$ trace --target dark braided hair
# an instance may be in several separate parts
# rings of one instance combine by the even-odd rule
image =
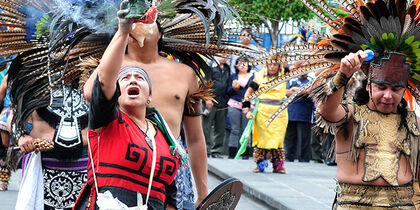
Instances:
[[[367,83],[368,83],[368,79],[364,79],[362,82],[362,85],[355,91],[354,102],[358,105],[364,105],[368,103],[370,98],[369,93],[366,89]],[[407,103],[405,99],[403,97],[400,103],[397,107],[397,111],[400,115],[401,113],[401,121],[399,127],[400,130],[403,126],[404,127],[408,130],[407,120],[406,118],[408,115],[407,107]]]

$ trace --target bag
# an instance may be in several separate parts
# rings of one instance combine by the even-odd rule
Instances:
[[[135,207],[129,207],[120,201],[116,198],[113,197],[111,191],[107,191],[103,193],[98,193],[97,204],[100,210],[147,210],[147,206],[145,203],[143,206],[143,202],[141,193],[137,193],[137,206]]]

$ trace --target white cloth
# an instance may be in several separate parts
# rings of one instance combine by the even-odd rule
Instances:
[[[110,191],[106,191],[103,193],[98,193],[98,196],[96,204],[97,204],[100,210],[147,210],[147,205],[143,204],[142,195],[139,193],[137,193],[137,201],[138,205],[135,207],[129,207],[120,201],[119,202],[118,198],[114,198],[111,192]]]
[[[32,152],[29,160],[23,175],[23,177],[17,199],[15,209],[18,210],[44,210],[44,197],[43,178],[41,158],[41,154],[39,153]]]

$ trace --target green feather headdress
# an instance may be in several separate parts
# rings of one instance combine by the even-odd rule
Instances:
[[[329,33],[315,32],[320,37],[320,41],[316,44],[303,43],[303,45],[289,44],[268,53],[257,58],[254,62],[259,63],[274,55],[282,55],[281,62],[288,61],[296,61],[303,64],[293,70],[283,78],[279,78],[267,85],[265,91],[258,91],[246,100],[258,97],[262,93],[278,85],[283,81],[304,74],[315,71],[322,72],[314,81],[312,86],[313,92],[318,102],[323,101],[328,93],[326,89],[320,87],[325,86],[327,78],[334,76],[340,67],[340,62],[342,58],[352,52],[356,52],[359,50],[372,49],[375,53],[375,57],[374,61],[378,61],[392,53],[404,55],[406,58],[404,62],[408,64],[409,77],[407,90],[418,100],[420,100],[420,52],[419,48],[420,40],[420,26],[419,22],[420,18],[420,1],[394,0],[383,1],[385,0],[368,1],[367,4],[361,0],[339,0],[338,3],[341,4],[341,8],[332,8],[323,0],[317,0],[313,1],[305,0],[300,0],[329,26]],[[288,107],[284,103],[283,108]],[[283,111],[279,109],[277,112]]]

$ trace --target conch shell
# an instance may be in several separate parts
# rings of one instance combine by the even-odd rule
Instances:
[[[155,22],[151,24],[147,24],[139,22],[136,23],[136,27],[131,31],[131,35],[137,40],[140,47],[143,47],[144,45],[144,41],[145,37],[153,35],[153,28],[156,24]]]

